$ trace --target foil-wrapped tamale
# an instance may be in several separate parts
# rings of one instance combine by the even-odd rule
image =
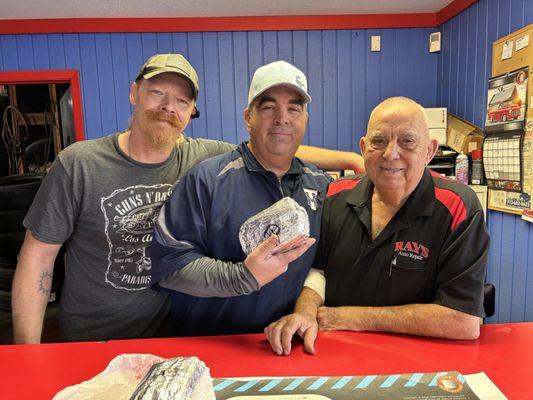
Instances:
[[[278,235],[279,243],[284,243],[289,241],[299,235],[303,235],[310,236],[309,219],[306,210],[290,197],[285,197],[247,220],[241,226],[239,233],[239,238],[241,246],[245,254],[250,254],[260,243],[273,234]]]
[[[130,399],[131,400],[215,400],[215,397],[209,370],[203,362],[196,357],[176,357],[153,365],[150,370],[139,384]]]

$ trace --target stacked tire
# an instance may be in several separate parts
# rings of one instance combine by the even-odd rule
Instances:
[[[38,190],[44,175],[38,174],[23,174],[4,177],[0,178],[0,312],[11,312],[11,294],[12,282],[17,262],[17,257],[25,237],[25,230],[22,224],[24,218]]]

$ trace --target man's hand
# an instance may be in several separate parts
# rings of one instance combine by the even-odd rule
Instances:
[[[268,283],[282,274],[287,271],[288,264],[297,259],[302,255],[315,243],[315,239],[301,235],[286,243],[279,245],[277,235],[272,235],[264,241],[244,260],[244,264],[255,278],[261,287]]]
[[[306,314],[301,314],[295,313],[286,316],[272,323],[265,328],[264,332],[274,352],[279,355],[289,355],[291,350],[291,340],[296,332],[304,341],[304,349],[311,354],[315,353],[314,344],[317,336],[318,328],[318,324],[316,318]]]

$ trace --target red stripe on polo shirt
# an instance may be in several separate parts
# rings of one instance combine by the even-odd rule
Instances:
[[[432,170],[430,170],[430,174],[434,177],[440,178],[444,180],[451,181],[452,181],[452,179],[446,176],[440,174]]]
[[[360,181],[360,179],[342,179],[333,182],[329,184],[328,189],[326,195],[326,197],[330,197],[333,195],[342,191],[351,189],[355,187]]]
[[[464,203],[461,197],[453,191],[445,189],[435,187],[435,195],[438,200],[448,209],[451,214],[453,219],[452,226],[452,231],[456,229],[459,224],[463,222],[466,218],[466,208]]]

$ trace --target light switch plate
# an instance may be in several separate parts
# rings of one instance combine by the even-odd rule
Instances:
[[[429,53],[438,52],[441,50],[441,32],[434,32],[430,34],[429,39]]]
[[[378,36],[371,36],[371,51],[374,52],[379,52],[381,49],[381,36],[377,35]]]

